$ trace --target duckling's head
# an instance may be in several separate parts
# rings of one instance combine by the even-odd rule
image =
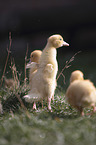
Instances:
[[[31,52],[30,56],[30,60],[31,62],[35,62],[38,63],[42,53],[42,51],[38,50],[34,50],[36,51]]]
[[[48,43],[52,46],[56,48],[58,48],[64,46],[69,46],[69,44],[64,41],[62,36],[58,34],[54,35],[53,35],[48,38]]]
[[[83,75],[83,73],[79,70],[75,70],[77,71],[74,71],[71,73],[70,82],[71,83],[76,80],[84,80]]]

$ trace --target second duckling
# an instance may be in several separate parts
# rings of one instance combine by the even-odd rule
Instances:
[[[69,104],[75,108],[80,112],[83,117],[84,115],[84,108],[87,107],[91,107],[92,105],[93,109],[93,113],[94,112],[96,111],[96,106],[95,108],[96,102],[96,89],[93,83],[89,80],[84,80],[83,75],[83,73],[81,71],[77,70],[73,72],[72,73],[70,79],[70,84],[66,92],[66,94]]]
[[[33,50],[35,51],[31,52],[30,57],[30,63],[27,64],[26,69],[30,68],[29,77],[29,81],[31,87],[31,82],[33,74],[37,71],[39,60],[41,56],[42,52],[41,50]]]
[[[42,52],[41,50],[33,50],[35,51],[31,52],[30,56],[30,60],[31,62],[27,64],[26,69],[30,68],[29,75],[29,85],[31,89],[32,83],[32,78],[37,71],[39,60],[41,56]],[[37,110],[36,109],[36,104],[34,101],[33,105],[33,109]],[[25,99],[26,101],[26,96]],[[43,107],[43,104],[42,105]]]

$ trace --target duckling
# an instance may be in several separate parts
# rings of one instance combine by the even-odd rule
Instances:
[[[39,60],[41,56],[42,52],[41,50],[36,50],[32,52],[31,51],[30,58],[31,63],[28,63],[26,67],[26,69],[30,68],[29,75],[29,85],[31,88],[32,81],[31,81],[33,76],[36,72],[38,67]],[[37,110],[36,109],[36,104],[34,101],[33,105],[33,109]],[[42,103],[42,108],[43,106],[43,101]]]
[[[69,44],[64,41],[62,36],[57,34],[58,35],[53,35],[48,38],[47,44],[44,49],[43,48],[42,54],[39,61],[39,66],[37,70],[37,71],[32,78],[32,86],[31,86],[32,88],[29,92],[27,96],[25,97],[28,102],[40,101],[43,99],[47,100],[48,104],[48,109],[51,110],[51,99],[53,94],[54,94],[56,86],[56,77],[58,69],[58,66],[56,58],[56,48],[58,48],[64,46],[69,46]]]
[[[39,65],[39,60],[41,56],[42,52],[41,50],[36,50],[32,52],[31,51],[30,57],[30,61],[32,62],[30,62],[26,65],[26,69],[30,68],[29,79],[30,87],[32,82],[31,80],[32,76],[35,72],[36,72]],[[54,102],[54,96],[53,94],[52,99]],[[45,72],[47,68],[48,70],[48,66],[46,69],[45,67]],[[57,87],[57,83],[56,81],[56,85]]]
[[[92,105],[93,109],[93,113],[94,112],[96,111],[95,103],[96,105],[96,89],[93,83],[89,80],[84,80],[83,73],[81,71],[77,70],[71,73],[70,81],[70,84],[66,92],[66,94],[69,104],[71,105],[78,110],[81,114],[81,116],[84,116],[84,108],[87,107],[91,107]]]
[[[31,51],[30,58],[31,63],[28,63],[26,67],[26,69],[30,68],[29,77],[29,83],[31,87],[31,81],[33,74],[37,71],[39,60],[41,56],[42,52],[41,50],[36,50],[32,52]]]
[[[31,63],[28,63],[26,67],[26,69],[30,68],[29,81],[29,86],[31,86],[32,82],[31,80],[33,75],[34,75],[34,72],[35,74],[37,70],[39,65],[39,60],[41,56],[42,52],[43,51],[37,50],[36,50],[32,52],[31,51],[30,58]],[[36,109],[36,103],[34,103],[33,108],[34,109]],[[46,70],[47,69],[49,68],[50,70],[50,64],[46,69],[45,67],[45,72]],[[54,95],[53,93],[52,99],[54,102]],[[43,99],[42,101],[42,109],[43,107]],[[57,86],[57,81],[55,85]]]

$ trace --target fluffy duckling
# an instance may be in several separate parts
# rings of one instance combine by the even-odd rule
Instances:
[[[39,60],[41,56],[42,52],[41,50],[36,50],[32,52],[31,51],[30,58],[31,63],[28,63],[26,67],[26,69],[30,68],[29,77],[29,83],[31,86],[31,80],[34,73],[36,72],[38,65]]]
[[[31,88],[32,82],[32,78],[33,76],[36,72],[38,67],[38,63],[41,56],[42,52],[41,50],[36,50],[32,52],[31,51],[30,58],[31,63],[28,63],[26,67],[26,69],[30,68],[29,77],[29,85]],[[34,101],[33,105],[33,109],[37,110],[36,109],[36,104]],[[42,105],[43,107],[43,104]]]
[[[30,102],[39,101],[43,99],[47,99],[48,103],[48,109],[51,110],[51,100],[52,96],[54,93],[56,86],[56,77],[58,69],[58,66],[56,58],[56,48],[58,48],[64,46],[69,46],[69,44],[64,41],[61,35],[53,35],[48,38],[47,44],[43,50],[42,54],[39,61],[39,66],[37,70],[37,71],[32,78],[32,86],[31,86],[32,88],[30,92],[29,92],[27,96],[25,96],[26,101]]]
[[[96,105],[96,91],[95,87],[91,81],[89,80],[84,80],[83,75],[83,73],[81,71],[77,70],[73,72],[72,73],[70,79],[70,84],[66,92],[66,94],[68,101],[70,104],[71,105],[79,111],[80,111],[81,115],[84,116],[84,111],[82,110],[86,107],[91,107],[92,105],[93,109],[93,113],[94,112],[96,111],[95,103]]]
[[[30,61],[32,61],[28,63],[26,67],[26,69],[30,68],[29,79],[30,87],[32,82],[31,79],[32,77],[37,70],[37,69],[39,65],[39,60],[41,56],[42,52],[41,50],[36,50],[32,52],[31,51],[30,57]],[[54,94],[52,97],[52,100],[54,100]],[[56,81],[56,85],[57,87],[57,83]],[[47,67],[47,69],[48,69],[48,68]],[[46,72],[46,69],[45,70]]]
[[[30,57],[30,61],[32,62],[27,64],[26,69],[30,68],[29,79],[29,85],[30,87],[32,83],[31,79],[32,81],[32,77],[36,72],[38,68],[39,64],[39,60],[41,56],[42,52],[43,51],[38,50],[34,50],[36,51],[31,52]],[[33,104],[33,109],[36,109],[36,103]],[[52,99],[54,102],[54,95],[53,93]],[[43,100],[42,102],[42,108],[43,106]],[[57,86],[57,81],[55,85]],[[48,67],[49,67],[49,66],[48,65]],[[47,69],[48,69],[48,68],[47,67]],[[46,72],[46,69],[45,70]]]

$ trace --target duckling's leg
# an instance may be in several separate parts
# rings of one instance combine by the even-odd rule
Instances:
[[[42,100],[42,110],[43,108],[43,98]]]
[[[54,102],[54,95],[53,93],[52,99]]]
[[[81,116],[84,116],[84,111],[82,109]]]
[[[3,114],[3,110],[2,105],[0,100],[0,114]],[[0,95],[0,97],[1,97],[1,96]]]
[[[36,103],[34,101],[33,106],[33,110],[36,110]]]
[[[51,97],[48,97],[48,110],[51,110]]]
[[[84,116],[84,111],[82,107],[78,107],[78,111],[79,110],[82,117]]]

